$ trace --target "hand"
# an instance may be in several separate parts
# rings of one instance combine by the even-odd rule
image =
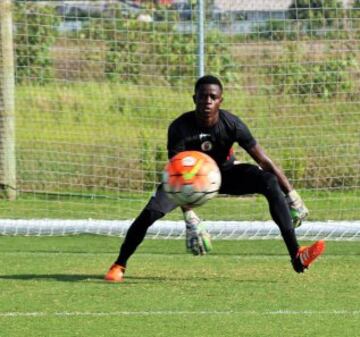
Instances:
[[[186,245],[187,251],[191,252],[195,255],[204,255],[212,250],[211,239],[210,234],[205,230],[204,226],[201,226],[201,222],[200,218],[196,215],[194,211],[190,210],[184,210],[184,218],[186,225]]]
[[[299,195],[295,190],[293,190],[286,195],[286,199],[290,209],[290,213],[293,221],[293,227],[296,228],[300,226],[301,226],[303,220],[308,216],[309,212],[303,201]]]
[[[209,242],[209,237],[207,237],[204,241],[203,239],[205,238],[204,233],[200,232],[197,231],[196,228],[188,227],[186,227],[186,247],[188,252],[190,252],[194,255],[205,255],[208,251],[206,241]]]

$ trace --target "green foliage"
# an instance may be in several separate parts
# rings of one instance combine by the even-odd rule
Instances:
[[[45,83],[51,80],[53,76],[52,60],[50,56],[50,48],[55,41],[57,34],[57,27],[60,21],[53,7],[47,6],[41,6],[27,2],[15,3],[14,18],[16,26],[15,36],[16,54],[16,78],[18,82],[29,81],[40,83]]]
[[[317,20],[322,21],[325,19],[333,19],[339,17],[339,9],[343,8],[342,2],[337,0],[295,0],[290,7],[290,18],[302,20]]]
[[[334,97],[340,94],[348,93],[352,86],[351,75],[351,70],[357,67],[356,59],[349,59],[341,58],[337,55],[319,61],[309,62],[305,62],[306,56],[295,46],[288,46],[288,52],[282,54],[282,55],[276,63],[272,64],[266,68],[266,73],[269,79],[268,93],[273,94],[278,94],[295,95],[301,98],[305,98],[310,96],[314,96],[324,98]]]
[[[359,18],[360,16],[360,0],[354,0],[352,7],[351,13],[351,17]]]
[[[353,3],[351,10],[348,11],[349,15],[349,22],[351,26],[354,36],[352,36],[356,39],[359,39],[360,37],[360,0],[355,0]]]
[[[259,27],[259,37],[265,39],[277,41],[284,40],[296,40],[297,34],[293,26],[292,22],[285,20],[269,20],[263,25]]]
[[[135,16],[124,15],[119,7],[114,7],[109,18],[105,20],[99,19],[90,19],[83,29],[84,36],[88,39],[100,39],[107,43],[106,64],[105,73],[109,79],[115,81],[126,81],[132,83],[157,83],[175,85],[181,82],[190,83],[196,74],[197,54],[197,43],[194,32],[186,33],[180,32],[179,19],[178,13],[171,11],[159,11],[158,16],[161,21],[157,21],[148,23],[137,20]],[[206,46],[207,64],[211,69],[213,73],[223,76],[225,79],[231,75],[231,56],[228,45],[221,44],[222,38],[221,33],[215,31],[207,33],[206,40]]]
[[[299,20],[304,30],[311,34],[317,34],[315,30],[323,28],[337,26],[335,27],[339,28],[343,25],[341,20],[345,15],[345,11],[342,2],[337,0],[294,0],[293,4],[290,6],[290,10],[289,14],[291,19]]]

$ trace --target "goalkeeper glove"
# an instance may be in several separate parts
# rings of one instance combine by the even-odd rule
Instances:
[[[303,220],[308,216],[309,212],[303,201],[299,195],[295,190],[291,190],[286,196],[286,200],[289,206],[294,228],[301,226]]]
[[[196,215],[194,211],[190,210],[187,210],[183,213],[186,226],[186,247],[187,251],[191,252],[195,255],[204,255],[212,250],[211,238],[209,233],[205,229],[201,222],[200,218]]]

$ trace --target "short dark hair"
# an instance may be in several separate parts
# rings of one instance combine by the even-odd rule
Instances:
[[[196,81],[194,89],[196,93],[200,86],[208,84],[214,84],[219,86],[222,92],[223,90],[223,86],[220,80],[216,77],[212,75],[206,75],[201,77]]]

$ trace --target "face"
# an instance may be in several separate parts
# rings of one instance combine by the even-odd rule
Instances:
[[[207,127],[212,127],[218,121],[219,113],[219,108],[223,100],[222,95],[222,90],[218,85],[214,84],[204,84],[199,87],[193,98],[196,108],[195,112],[197,120],[200,126]]]

